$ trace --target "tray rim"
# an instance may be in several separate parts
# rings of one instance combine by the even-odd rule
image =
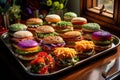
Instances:
[[[98,56],[103,55],[112,50],[116,48],[120,45],[120,40],[116,35],[112,34],[114,38],[115,41],[115,39],[119,42],[117,43],[114,42],[115,46],[107,49],[92,56],[82,60],[78,62],[74,65],[65,67],[57,71],[53,72],[49,74],[36,74],[29,71],[28,70],[26,66],[25,68],[25,65],[21,62],[19,58],[16,57],[14,51],[11,50],[13,49],[9,49],[9,50],[12,54],[13,56],[18,62],[24,70],[25,72],[32,76],[44,77],[48,76],[52,76],[56,74],[60,73],[73,68],[88,61],[89,60],[94,59],[96,57],[100,57]],[[7,36],[9,35],[7,33],[9,32],[7,32],[3,33],[0,37],[0,38],[6,47],[8,48],[7,43],[5,43],[4,38],[4,36],[8,35]]]

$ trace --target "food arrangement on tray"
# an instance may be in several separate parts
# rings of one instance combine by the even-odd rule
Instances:
[[[97,55],[103,51],[103,52],[108,49],[113,47],[114,46],[116,47],[119,43],[119,40],[117,40],[118,43],[116,44],[113,43],[115,38],[117,39],[117,37],[115,37],[109,32],[102,30],[101,29],[100,25],[96,23],[90,23],[86,21],[88,20],[82,17],[77,17],[77,15],[71,12],[67,12],[64,16],[65,20],[61,20],[60,16],[56,14],[48,14],[45,18],[45,20],[43,20],[39,18],[31,18],[26,21],[26,24],[19,23],[11,24],[9,27],[8,35],[10,42],[11,48],[16,58],[23,62],[26,61],[28,62],[29,68],[28,70],[32,73],[39,74],[45,74],[45,75],[53,73],[65,68],[76,65],[77,64],[81,62],[79,61],[84,61],[85,59],[89,59]]]

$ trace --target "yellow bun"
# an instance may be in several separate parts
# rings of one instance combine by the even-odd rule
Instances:
[[[26,23],[27,25],[34,24],[38,24],[43,23],[43,20],[39,18],[31,18],[27,20]]]
[[[72,18],[71,22],[87,22],[87,19],[83,17],[74,17],[76,18]]]
[[[47,22],[60,22],[61,20],[60,16],[56,14],[50,14],[46,16],[45,19]]]

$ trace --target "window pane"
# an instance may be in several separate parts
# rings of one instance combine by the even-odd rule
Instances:
[[[100,9],[102,5],[103,6],[104,5],[106,10],[107,10],[113,13],[114,5],[114,0],[97,0],[97,5]]]

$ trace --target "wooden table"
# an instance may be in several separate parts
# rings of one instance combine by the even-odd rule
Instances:
[[[101,74],[105,67],[110,61],[111,60],[115,58],[116,58],[116,62],[114,66],[109,73],[109,75],[119,70],[120,70],[120,46],[118,46],[117,49],[118,50],[112,51],[106,54],[110,54],[108,55],[102,56],[102,57],[93,61],[78,67],[78,68],[72,71],[66,73],[62,75],[61,76],[61,77],[50,79],[51,80],[55,79],[56,80],[104,80],[104,79]],[[28,77],[30,76],[25,76],[25,75],[20,69],[15,60],[11,58],[11,56],[6,48],[2,46],[0,46],[0,59],[2,63],[0,63],[0,65],[3,67],[0,67],[0,70],[3,76],[7,76],[2,78],[4,79],[7,78],[5,79],[10,78],[16,80],[32,80],[32,79]],[[3,45],[1,42],[0,45]],[[41,80],[40,78],[39,80]]]

